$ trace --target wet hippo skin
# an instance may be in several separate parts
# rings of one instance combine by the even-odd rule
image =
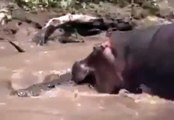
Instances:
[[[107,93],[117,93],[122,87],[134,93],[146,92],[154,95],[158,95],[165,98],[172,99],[174,98],[174,46],[174,23],[171,24],[158,26],[154,26],[146,28],[129,31],[118,31],[112,32],[109,36],[110,41],[103,45],[95,46],[94,49],[89,56],[80,61],[75,62],[72,68],[72,78],[76,83],[89,82],[88,76],[93,76],[92,82],[97,91]]]

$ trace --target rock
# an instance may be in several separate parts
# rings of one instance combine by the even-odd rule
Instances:
[[[168,0],[169,5],[172,7],[174,7],[174,1],[172,0]]]
[[[137,25],[138,23],[137,28],[145,27],[148,27],[156,25],[167,24],[171,23],[172,22],[165,19],[154,16],[149,16],[147,17],[146,18],[141,20],[142,21],[137,21]]]
[[[174,18],[174,12],[173,14],[174,10],[172,6],[171,6],[168,0],[156,0],[156,2],[159,8],[158,14],[157,15],[163,18],[171,19]]]
[[[149,14],[148,11],[149,10],[143,9],[143,8],[138,6],[134,6],[132,12],[132,17],[135,19],[140,19],[144,18]]]

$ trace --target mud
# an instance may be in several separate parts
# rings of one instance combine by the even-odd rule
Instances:
[[[93,88],[88,85],[84,85],[78,86],[71,82],[70,79],[69,69],[75,61],[83,58],[90,53],[94,44],[100,43],[106,40],[105,33],[102,33],[98,35],[82,38],[86,41],[83,43],[74,43],[62,44],[56,40],[54,41],[49,41],[45,46],[38,46],[31,40],[34,34],[40,30],[35,24],[26,21],[28,19],[43,26],[49,19],[63,13],[59,12],[45,11],[46,12],[32,13],[21,13],[17,12],[16,19],[10,21],[5,25],[0,27],[0,100],[0,112],[1,120],[36,120],[40,119],[45,120],[78,120],[85,119],[95,120],[97,119],[104,120],[108,119],[113,120],[117,119],[122,120],[135,120],[139,119],[144,120],[157,120],[170,119],[174,117],[173,113],[174,107],[173,102],[162,99],[155,96],[150,96],[143,94],[139,95],[123,94],[118,95],[98,94]],[[13,41],[13,42],[24,50],[26,52],[19,53],[14,46],[12,46],[8,41]],[[110,10],[112,14],[117,10]],[[128,14],[126,11],[123,16]],[[106,5],[106,7],[110,5]]]

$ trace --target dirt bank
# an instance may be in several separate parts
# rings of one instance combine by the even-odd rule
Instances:
[[[144,120],[157,120],[169,119],[174,116],[172,112],[174,109],[173,103],[156,97],[147,96],[145,95],[135,96],[134,99],[128,97],[99,94],[92,88],[87,85],[79,86],[68,84],[61,85],[57,84],[59,79],[58,75],[64,70],[66,70],[71,67],[75,60],[78,60],[86,56],[91,51],[94,44],[100,43],[107,39],[104,32],[98,35],[82,38],[86,41],[83,43],[75,43],[61,44],[58,40],[50,41],[45,46],[38,46],[32,41],[32,37],[41,29],[36,25],[43,26],[51,18],[62,14],[62,12],[49,11],[34,13],[26,13],[20,10],[15,13],[18,19],[14,19],[5,25],[0,27],[0,99],[0,114],[2,120],[36,120],[40,119],[45,120],[55,120],[59,119],[64,120],[77,120],[86,119],[94,120],[98,119],[103,120],[107,119],[131,120],[139,119]],[[112,16],[123,18],[129,17],[130,12],[125,8],[121,12],[119,8],[106,4],[100,12],[108,10]],[[137,27],[148,26],[155,24],[161,24],[169,22],[164,19],[153,16],[148,17],[137,21],[138,25]],[[23,98],[17,96],[17,94],[11,94],[12,91],[20,89],[24,89],[24,91],[18,93],[21,94],[29,94],[32,96]],[[8,41],[11,41],[26,52],[20,52]],[[52,80],[56,80],[56,86],[48,84],[41,84],[44,82],[48,82]],[[88,10],[83,10],[91,15],[97,14],[92,11]],[[124,13],[119,16],[118,13]],[[26,18],[32,21],[26,21]],[[33,88],[33,84],[37,84]],[[29,89],[25,89],[29,87]]]

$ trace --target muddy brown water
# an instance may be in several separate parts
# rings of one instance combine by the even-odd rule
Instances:
[[[173,102],[162,99],[155,96],[141,95],[133,95],[133,97],[118,95],[98,94],[95,90],[87,85],[78,86],[68,81],[70,77],[68,74],[65,84],[59,84],[60,80],[58,76],[62,70],[66,70],[71,67],[75,60],[81,59],[87,56],[92,50],[93,45],[106,40],[105,33],[102,34],[85,38],[85,43],[76,43],[60,44],[58,41],[50,42],[46,45],[42,46],[36,46],[31,40],[32,37],[38,30],[26,23],[18,26],[18,20],[13,20],[6,26],[0,27],[0,38],[0,110],[0,120],[36,120],[40,119],[45,120],[104,120],[144,120],[172,120],[174,108]],[[48,17],[39,13],[40,17],[37,17],[31,13],[30,17],[35,21],[42,21],[41,24],[48,20]],[[6,41],[10,40],[25,50],[27,52],[21,53],[17,52],[17,50]],[[11,94],[11,92],[17,91],[22,94],[30,94],[29,97],[24,96],[19,98],[16,94]],[[10,33],[11,29],[17,31],[16,34]]]

